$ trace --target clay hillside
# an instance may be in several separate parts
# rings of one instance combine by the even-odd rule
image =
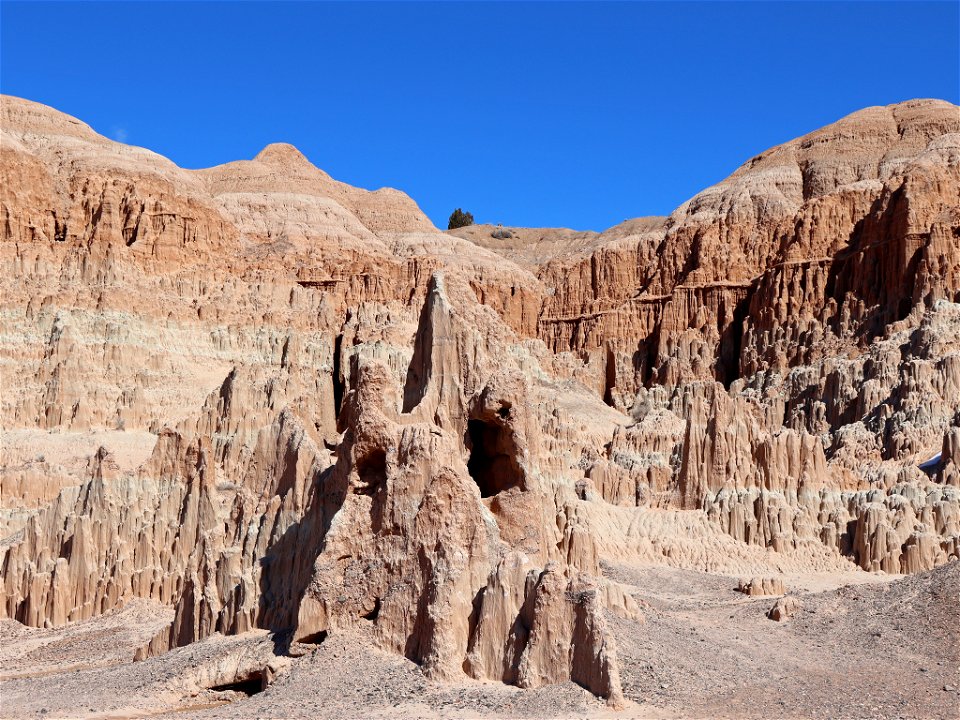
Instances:
[[[958,703],[960,556],[960,107],[933,99],[869,108],[759,155],[664,218],[638,218],[600,233],[477,226],[440,233],[410,197],[392,188],[369,192],[335,181],[290,145],[269,145],[253,159],[186,171],[151,151],[109,141],[78,120],[31,101],[2,97],[0,580],[0,715],[14,717],[376,717],[955,717]]]

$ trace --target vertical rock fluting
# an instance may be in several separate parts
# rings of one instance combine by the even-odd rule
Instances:
[[[146,597],[175,606],[174,622],[142,651],[141,657],[220,633],[265,627],[298,640],[368,622],[383,646],[414,659],[433,677],[450,679],[461,675],[477,625],[476,605],[499,580],[500,558],[514,551],[545,578],[529,589],[533,605],[525,614],[535,630],[530,650],[510,660],[510,668],[470,669],[476,677],[507,678],[531,687],[571,678],[616,703],[620,697],[613,643],[603,621],[603,597],[582,589],[599,569],[588,537],[571,522],[551,533],[555,497],[537,482],[538,450],[525,375],[487,359],[503,351],[499,318],[474,302],[457,306],[447,298],[443,278],[435,276],[424,304],[406,380],[420,400],[406,413],[396,372],[387,367],[375,345],[354,347],[338,422],[344,431],[332,452],[322,444],[338,434],[331,426],[332,379],[314,379],[315,358],[294,342],[285,343],[274,369],[236,367],[207,399],[201,414],[162,431],[150,460],[132,475],[119,476],[106,453],[99,453],[89,482],[62,493],[54,504],[29,520],[22,541],[9,547],[4,555],[5,614],[28,624],[63,623],[105,612],[130,597]],[[482,452],[513,468],[515,482],[483,489],[484,479],[469,458]],[[483,423],[504,440],[485,445],[469,437],[469,422]],[[535,649],[559,644],[568,658],[561,667]],[[333,358],[319,362],[332,374]]]
[[[263,377],[246,370],[234,370],[206,403],[201,415],[162,432],[150,459],[133,474],[119,475],[104,450],[97,454],[89,482],[62,492],[52,505],[28,520],[21,542],[8,547],[3,558],[6,615],[32,625],[79,620],[107,611],[127,597],[146,597],[177,606],[176,632],[170,638],[175,647],[216,632],[238,632],[258,624],[262,559],[268,556],[293,524],[302,520],[314,480],[323,469],[326,452],[318,449],[301,419],[288,409],[271,412],[267,405],[273,384],[284,379]]]
[[[671,215],[657,242],[623,242],[634,254],[616,259],[639,268],[619,275],[630,287],[613,287],[606,248],[598,249],[568,270],[581,280],[547,302],[539,333],[554,350],[615,353],[599,388],[640,419],[652,409],[686,423],[685,435],[668,463],[658,440],[632,451],[634,456],[660,457],[656,474],[648,461],[595,462],[587,474],[602,498],[616,504],[645,504],[651,491],[683,508],[704,508],[736,537],[776,547],[792,546],[798,538],[817,539],[848,554],[866,569],[927,569],[956,556],[956,526],[926,517],[923,507],[956,506],[956,495],[936,485],[903,503],[895,485],[929,486],[922,474],[899,466],[923,461],[959,421],[960,393],[956,364],[960,278],[960,120],[956,107],[931,100],[859,112],[828,128],[762,154],[718,186],[700,194]],[[863,538],[878,538],[857,545],[845,523],[882,525],[862,531]],[[867,493],[878,494],[884,509],[867,518]],[[949,483],[953,472],[944,461],[933,477]],[[544,276],[557,283],[565,270],[552,264]],[[828,502],[814,496],[844,492]],[[593,284],[581,281],[586,266]]]
[[[576,240],[517,250],[522,266],[480,244],[436,231],[411,199],[394,189],[369,192],[335,182],[290,146],[270,145],[254,159],[200,171],[187,171],[148,151],[109,142],[78,121],[27,101],[3,97],[1,268],[4,441],[19,448],[0,465],[2,615],[39,627],[97,616],[136,596],[172,605],[175,620],[139,653],[141,658],[215,634],[266,628],[280,641],[315,641],[349,627],[368,627],[381,646],[412,659],[434,678],[474,677],[533,687],[571,679],[616,704],[622,699],[608,613],[638,617],[635,602],[601,570],[626,547],[653,548],[661,561],[714,566],[691,533],[716,534],[733,555],[750,546],[891,573],[926,570],[960,556],[960,119],[953,105],[926,100],[870,109],[762,154],[664,219],[637,220]]]
[[[531,421],[523,376],[497,368],[490,359],[502,346],[493,333],[497,320],[475,305],[456,306],[449,300],[443,279],[435,276],[422,311],[410,366],[402,394],[395,375],[374,357],[355,356],[350,394],[345,406],[347,429],[330,482],[346,488],[334,523],[314,564],[313,577],[300,604],[295,637],[307,637],[369,619],[384,645],[417,661],[431,676],[453,679],[465,670],[475,677],[503,680],[531,687],[570,678],[615,701],[620,699],[612,642],[603,624],[601,602],[578,599],[572,588],[584,570],[597,570],[588,553],[576,552],[548,531],[553,499],[537,481],[538,447],[529,440]],[[563,665],[532,652],[517,623],[538,626],[539,644],[565,646]],[[565,589],[552,592],[541,610],[537,605],[536,563],[549,563]],[[486,446],[469,431],[471,421],[485,423],[505,441]],[[475,455],[488,452],[504,467],[479,467]],[[485,486],[485,472],[515,480],[502,486]],[[553,614],[565,619],[554,625],[548,620]]]

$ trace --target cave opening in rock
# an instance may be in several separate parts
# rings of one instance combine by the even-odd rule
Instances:
[[[616,366],[616,358],[612,349],[608,347],[606,353],[603,400],[605,404],[611,407],[615,406],[613,392],[616,388],[617,377]]]
[[[243,678],[231,682],[213,686],[209,689],[215,691],[230,691],[239,692],[249,696],[257,694],[263,691],[266,686],[262,672],[254,672]]]
[[[299,643],[306,644],[320,645],[327,639],[328,633],[326,630],[322,630],[306,636],[298,640]]]
[[[371,495],[375,494],[378,488],[385,485],[387,477],[386,464],[386,452],[378,447],[356,462],[360,481],[357,490],[359,494]]]
[[[523,485],[523,474],[516,458],[517,452],[511,431],[506,427],[479,419],[469,419],[467,428],[469,456],[467,467],[472,478],[479,488],[482,497],[491,497],[505,490]]]
[[[375,621],[379,616],[381,608],[381,602],[380,598],[375,598],[374,605],[372,609],[362,614],[361,617],[368,620]]]

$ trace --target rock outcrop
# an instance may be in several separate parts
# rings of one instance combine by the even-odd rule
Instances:
[[[140,659],[213,636],[268,629],[278,644],[307,644],[363,626],[382,648],[408,657],[434,678],[475,677],[532,688],[569,679],[616,704],[622,699],[611,616],[640,617],[634,598],[604,573],[607,563],[628,557],[756,578],[749,594],[784,592],[766,579],[785,568],[919,572],[960,557],[960,114],[948,102],[916,101],[867,110],[760,155],[668,217],[633,220],[602,233],[524,230],[493,238],[485,227],[440,234],[408,196],[391,189],[368,192],[334,181],[289,145],[269,145],[256,158],[204,170],[184,170],[152,152],[108,141],[78,121],[35,103],[3,97],[0,172],[2,185],[3,461],[0,465],[0,615],[39,627],[97,617],[137,597],[171,606],[174,619],[138,653]]]
[[[782,579],[775,577],[755,577],[748,580],[741,579],[738,586],[738,591],[751,596],[760,596],[781,595],[785,595],[785,588]]]
[[[802,604],[800,600],[792,596],[785,596],[778,599],[768,612],[768,617],[773,620],[778,622],[782,622],[793,616],[802,609]]]

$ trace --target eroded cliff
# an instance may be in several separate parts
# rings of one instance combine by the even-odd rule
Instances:
[[[332,180],[289,145],[270,145],[255,158],[201,171],[183,170],[151,152],[110,142],[79,121],[28,101],[2,98],[3,463],[0,472],[2,614],[30,625],[48,626],[95,617],[138,597],[172,606],[174,620],[139,651],[142,658],[209,637],[264,628],[286,643],[319,643],[331,633],[367,627],[381,647],[408,657],[434,678],[476,677],[533,687],[570,679],[618,704],[621,692],[612,618],[641,619],[641,609],[603,567],[627,559],[747,576],[791,569],[917,572],[954,560],[960,553],[960,113],[947,102],[917,101],[867,110],[762,154],[664,219],[635,220],[601,233],[517,232],[512,239],[482,237],[490,228],[440,234],[409,197],[395,190],[363,191]]]

